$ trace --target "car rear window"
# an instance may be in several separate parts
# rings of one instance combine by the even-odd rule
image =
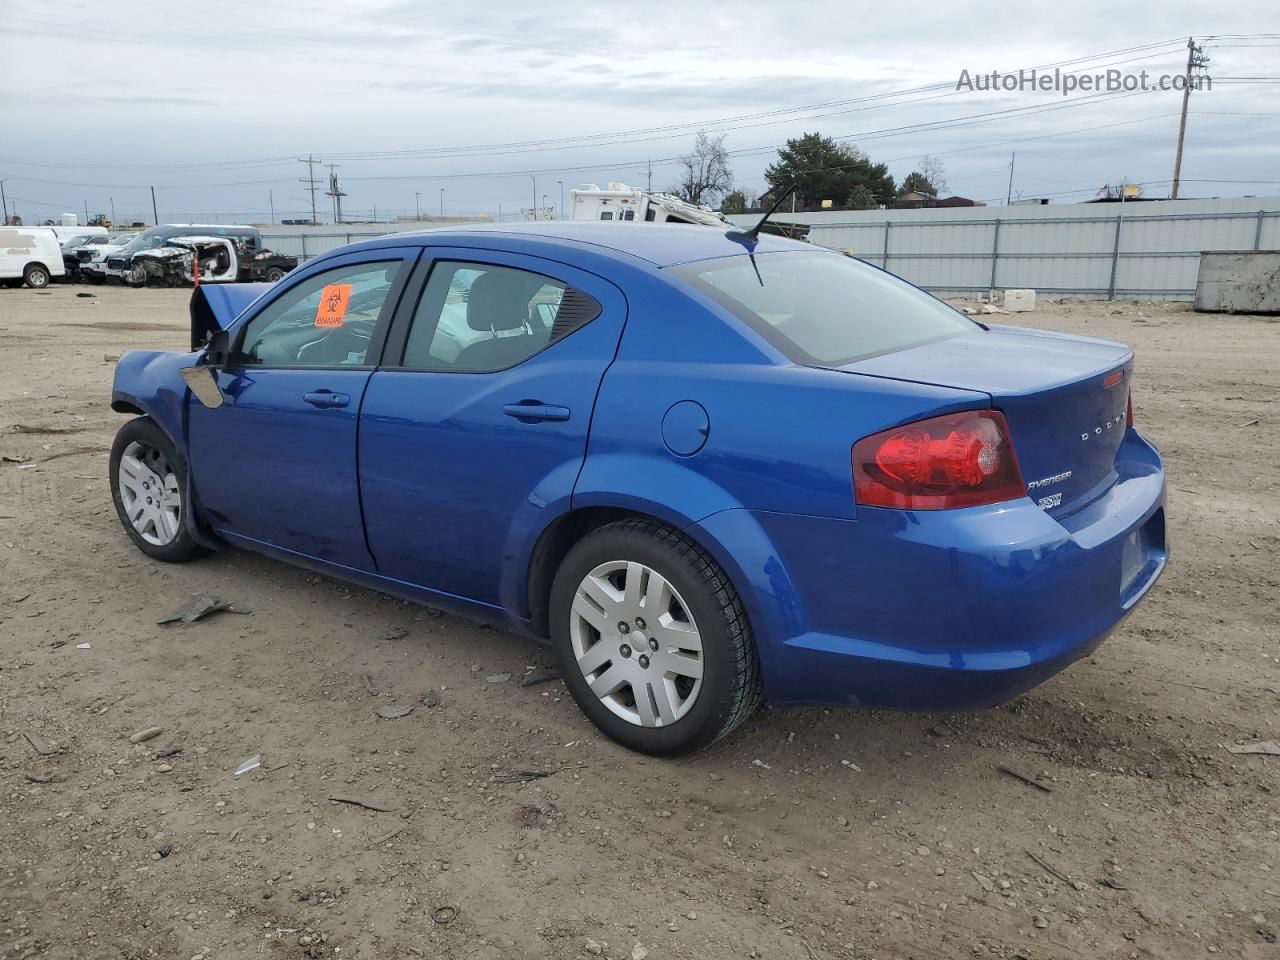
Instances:
[[[834,366],[952,336],[981,331],[980,326],[952,308],[901,279],[851,257],[830,252],[802,251],[747,255],[683,264],[670,270],[735,314],[796,363]]]

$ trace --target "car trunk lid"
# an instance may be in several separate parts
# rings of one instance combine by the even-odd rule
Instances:
[[[837,368],[848,372],[985,392],[1006,418],[1029,496],[1054,514],[1085,505],[1115,482],[1114,461],[1125,430],[1127,399],[1133,356],[1131,349],[1119,343],[1012,327],[991,326],[988,330],[939,340],[850,363]]]

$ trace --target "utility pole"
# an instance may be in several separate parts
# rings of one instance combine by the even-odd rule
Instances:
[[[158,225],[159,221],[156,201],[155,190],[154,186],[151,186],[150,189],[153,206],[153,225]]]
[[[534,174],[530,174],[532,185],[531,219],[537,220],[537,190],[536,177]]]
[[[652,193],[652,162],[650,159],[647,163],[647,188],[646,192]]]
[[[334,223],[341,223],[343,219],[341,198],[347,194],[341,190],[336,172],[338,165],[334,164],[328,164],[329,172],[329,189],[325,193],[333,199]]]
[[[1006,200],[1006,206],[1010,205],[1012,194],[1012,187],[1016,157],[1016,152],[1012,152],[1009,171],[1009,178],[1007,195]]]
[[[268,191],[270,215],[270,221],[274,226],[275,222],[273,191]]]
[[[440,216],[442,220],[444,216],[444,198],[445,188],[439,188],[439,196]]]
[[[305,158],[298,158],[298,162],[308,164],[308,175],[304,178],[300,178],[299,182],[303,183],[310,191],[312,219],[312,225],[317,224],[316,205],[316,194],[320,181],[314,177],[314,165],[318,162],[323,163],[323,161],[316,161],[312,154]]]
[[[564,187],[563,180],[556,180],[560,191],[559,214],[559,219],[564,220]]]
[[[1204,53],[1203,48],[1195,43],[1193,38],[1188,38],[1188,52],[1184,84],[1174,168],[1170,198],[1175,200],[1179,198],[1180,176],[1189,99],[1192,88],[1193,71],[1205,68],[1209,62],[1208,56]]]
[[[7,225],[8,221],[8,210],[4,192],[4,186],[5,180],[0,179],[0,226]]]
[[[421,221],[420,199],[421,195],[420,191],[414,193],[415,199],[415,220]]]
[[[85,219],[85,226],[89,225],[89,214],[87,200],[84,201]]]
[[[109,198],[111,214],[111,220],[113,225],[117,224],[116,223],[116,214],[114,204],[114,198]]]

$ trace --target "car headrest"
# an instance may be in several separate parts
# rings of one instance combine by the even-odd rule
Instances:
[[[467,298],[467,321],[471,329],[478,331],[494,331],[515,329],[527,323],[529,303],[533,295],[545,282],[540,278],[520,271],[502,269],[487,270],[472,283]]]

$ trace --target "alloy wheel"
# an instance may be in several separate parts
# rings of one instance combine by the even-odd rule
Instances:
[[[158,546],[164,546],[172,542],[180,533],[182,501],[177,476],[161,450],[134,441],[128,445],[121,456],[118,469],[119,493],[127,518],[135,531],[148,543]]]
[[[602,563],[589,572],[576,589],[571,611],[570,642],[574,658],[593,694],[614,714],[639,727],[665,727],[683,718],[692,708],[702,688],[704,662],[702,640],[689,608],[669,581],[644,563],[618,560]]]

